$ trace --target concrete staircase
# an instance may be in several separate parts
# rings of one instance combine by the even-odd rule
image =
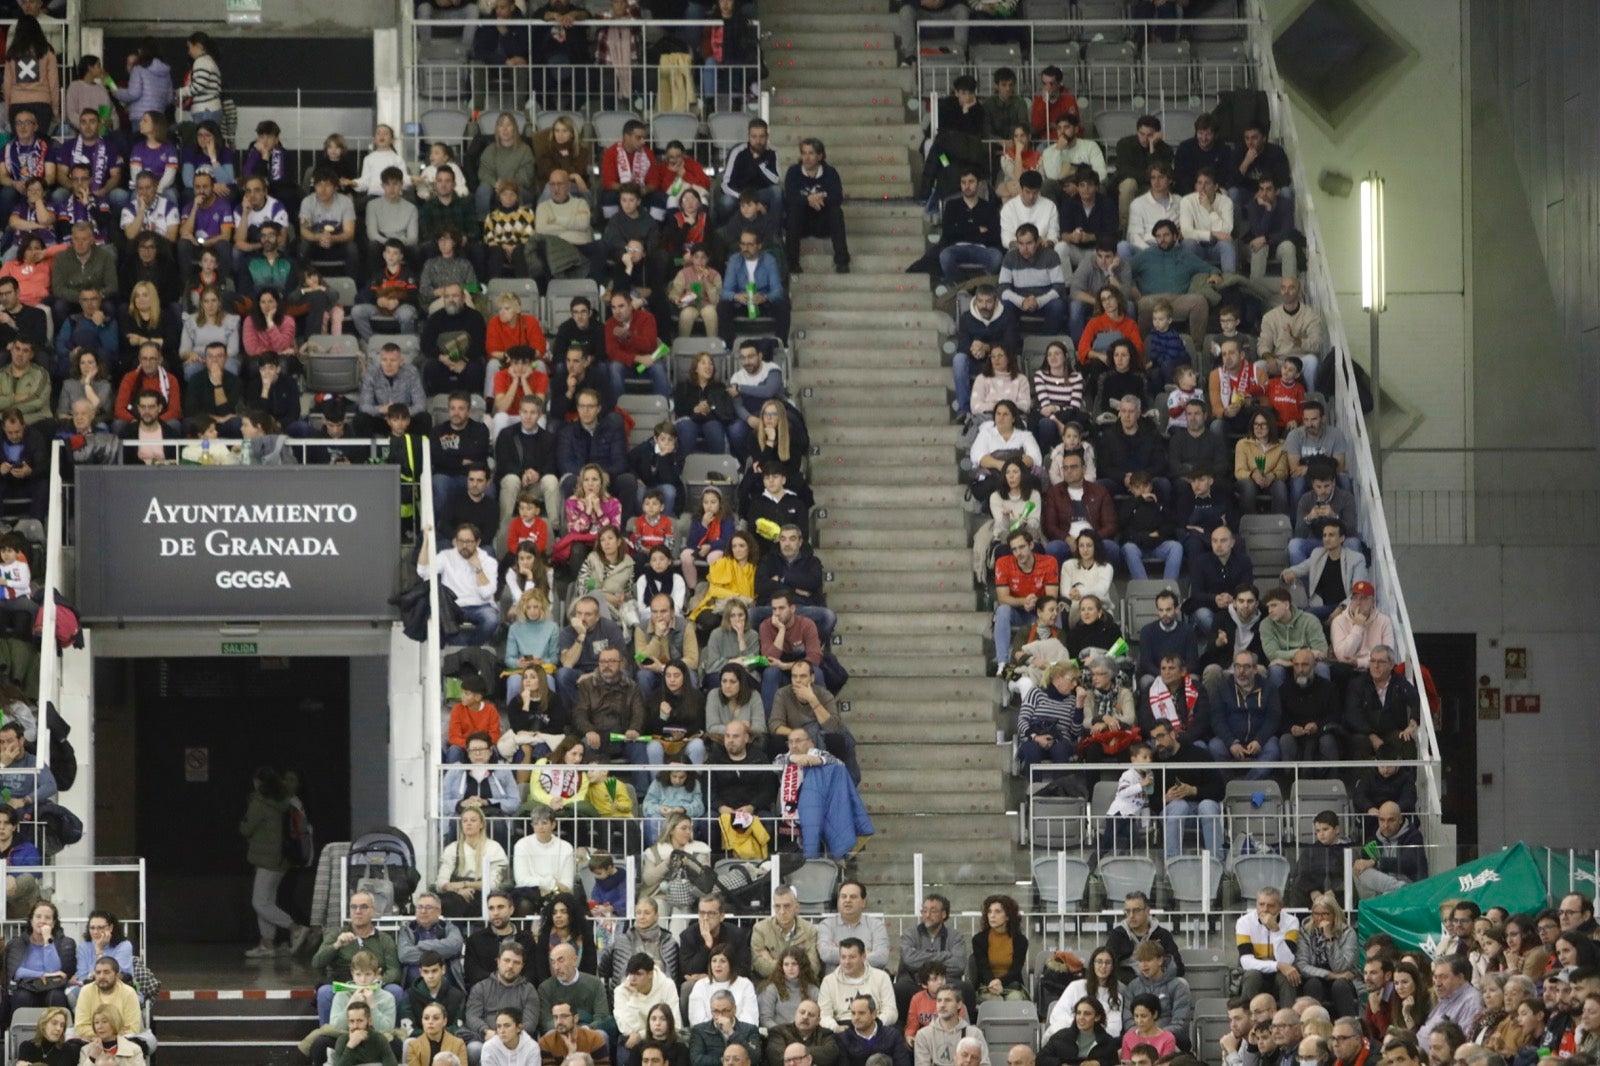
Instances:
[[[289,990],[245,989],[163,992],[152,1013],[160,1061],[180,1066],[286,1066],[307,1061],[297,1050],[296,1043],[318,1026],[313,988]]]
[[[854,675],[845,694],[863,773],[862,793],[878,831],[859,862],[876,910],[914,914],[912,856],[924,854],[924,887],[949,894],[957,910],[974,910],[989,891],[1015,892],[1026,871],[1016,846],[1016,818],[1007,816],[1003,778],[1008,750],[995,744],[997,682],[985,676],[981,642],[988,619],[976,611],[955,449],[959,431],[951,425],[940,345],[952,322],[934,309],[925,277],[904,273],[927,245],[925,222],[913,196],[911,162],[920,134],[908,103],[913,71],[896,67],[888,0],[865,0],[838,14],[835,0],[790,0],[763,18],[773,95],[773,137],[782,152],[807,136],[821,137],[845,184],[853,272],[835,275],[827,242],[807,241],[792,286],[796,379],[814,447],[811,470],[818,508],[818,553],[830,573],[829,604],[840,613],[836,651]]]

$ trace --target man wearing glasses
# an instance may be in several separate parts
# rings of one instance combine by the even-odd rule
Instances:
[[[328,931],[312,959],[313,968],[324,973],[324,981],[317,989],[316,996],[320,1024],[327,1026],[334,994],[333,981],[351,981],[351,959],[362,950],[375,954],[381,965],[385,990],[395,997],[397,1003],[405,1000],[405,993],[399,984],[401,969],[396,942],[391,935],[380,930],[375,923],[378,915],[374,898],[369,892],[357,891],[350,896],[348,905],[349,919],[343,926]]]
[[[447,971],[458,986],[461,981],[461,958],[465,943],[464,934],[450,922],[443,920],[440,897],[432,892],[421,892],[415,898],[415,919],[398,927],[396,940],[398,959],[405,968],[405,984],[414,984],[421,976],[421,958],[425,952],[432,952],[448,962]],[[468,747],[475,747],[482,742],[474,741]]]
[[[1563,897],[1557,911],[1560,927],[1563,933],[1574,933],[1591,937],[1595,936],[1597,925],[1595,920],[1593,904],[1589,898],[1581,893],[1573,892]]]
[[[1243,914],[1236,923],[1236,942],[1243,972],[1241,995],[1252,998],[1264,992],[1274,992],[1281,1007],[1294,1002],[1302,977],[1294,962],[1299,936],[1299,924],[1294,915],[1283,911],[1281,891],[1274,887],[1265,887],[1257,895],[1254,909]],[[1277,1043],[1290,1049],[1291,1056],[1301,1036],[1297,1031],[1292,1039],[1278,1038]],[[1281,1011],[1274,1018],[1274,1025],[1288,1012]],[[1294,1022],[1298,1029],[1298,1015]]]
[[[1343,1017],[1334,1022],[1330,1040],[1336,1066],[1365,1066],[1370,1053],[1370,1046],[1362,1034],[1362,1026],[1359,1019],[1352,1017]]]
[[[1140,944],[1150,941],[1157,943],[1166,955],[1162,974],[1164,978],[1184,975],[1184,965],[1178,945],[1171,933],[1154,918],[1148,896],[1143,891],[1132,891],[1125,896],[1123,910],[1124,917],[1111,932],[1106,943],[1118,969],[1118,978],[1124,985],[1132,980],[1136,972],[1132,959],[1135,950]]]

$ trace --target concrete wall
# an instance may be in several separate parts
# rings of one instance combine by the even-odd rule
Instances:
[[[1311,182],[1326,169],[1358,179],[1375,169],[1386,181],[1388,239],[1388,312],[1382,317],[1383,385],[1408,406],[1424,410],[1428,417],[1409,443],[1414,447],[1459,448],[1471,443],[1472,382],[1465,310],[1463,190],[1459,177],[1466,159],[1462,125],[1464,97],[1452,88],[1461,85],[1462,12],[1455,2],[1411,0],[1364,6],[1419,57],[1395,76],[1373,106],[1330,130],[1310,108],[1295,106],[1294,121],[1300,138],[1299,153]],[[1339,199],[1312,189],[1353,356],[1364,365],[1368,362],[1367,318],[1360,308],[1359,205],[1355,194]],[[1388,463],[1386,484],[1465,486],[1466,475],[1459,458],[1407,456]],[[1262,0],[1270,22],[1280,30],[1298,15],[1304,0]]]
[[[1595,324],[1600,321],[1595,204],[1600,197],[1600,140],[1593,123],[1599,86],[1590,71],[1597,11],[1587,0],[1404,0],[1364,6],[1419,55],[1367,111],[1330,130],[1305,107],[1294,109],[1302,160],[1310,176],[1330,168],[1358,178],[1374,168],[1387,180],[1389,311],[1382,318],[1384,386],[1425,416],[1419,431],[1384,466],[1384,488],[1477,491],[1468,506],[1497,506],[1485,492],[1546,486],[1559,466],[1571,491],[1593,491]],[[1600,624],[1566,608],[1572,590],[1594,587],[1593,549],[1483,545],[1439,548],[1401,547],[1397,554],[1407,602],[1418,633],[1475,633],[1480,681],[1508,693],[1538,692],[1544,713],[1475,722],[1478,769],[1494,783],[1478,787],[1479,837],[1482,850],[1523,838],[1559,846],[1592,847],[1600,835],[1600,811],[1584,801],[1592,774],[1587,754],[1600,739],[1587,666],[1600,650]],[[1359,309],[1358,202],[1314,191],[1352,351],[1363,362],[1368,349],[1365,316]],[[1529,679],[1510,683],[1502,677],[1504,646],[1530,648]],[[1262,0],[1272,22],[1281,27],[1299,11],[1302,0]]]
[[[1593,790],[1593,751],[1600,734],[1592,709],[1594,684],[1588,665],[1600,658],[1600,622],[1587,612],[1565,609],[1574,588],[1593,588],[1597,567],[1592,548],[1522,548],[1514,546],[1478,546],[1454,548],[1400,548],[1397,552],[1413,621],[1419,632],[1475,632],[1479,681],[1505,694],[1539,693],[1543,711],[1475,721],[1478,772],[1479,850],[1487,852],[1519,839],[1560,847],[1593,848],[1600,839],[1600,807],[1587,800]],[[1527,680],[1509,682],[1504,676],[1504,648],[1528,648]],[[1481,784],[1481,775],[1491,775],[1491,783]]]

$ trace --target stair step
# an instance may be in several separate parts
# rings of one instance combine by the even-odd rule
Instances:
[[[193,1041],[160,1041],[160,1056],[163,1066],[275,1066],[279,1064],[304,1063],[305,1059],[299,1052],[295,1041],[213,1040]],[[315,1028],[315,1018],[311,1027]]]
[[[923,722],[912,725],[853,720],[851,728],[859,744],[904,744],[914,741],[920,750],[927,750],[930,745],[943,745],[966,747],[993,741],[994,733],[993,723]]]
[[[832,271],[791,274],[790,291],[795,300],[811,294],[839,294],[859,292],[882,293],[920,297],[924,301],[920,306],[927,309],[933,306],[933,298],[926,285],[913,276],[879,273],[859,273],[841,274]],[[857,245],[856,224],[850,223],[850,237],[852,246]],[[831,254],[831,247],[827,247],[823,254]]]
[[[851,126],[899,125],[906,123],[909,114],[904,97],[880,95],[874,103],[862,104],[860,91],[855,91],[853,104],[843,104],[830,101],[816,104],[785,104],[774,102],[771,111],[773,124],[821,130]]]
[[[883,466],[866,468],[837,461],[825,463],[813,459],[811,484],[820,491],[822,486],[856,487],[869,484],[889,483],[903,485],[937,486],[951,483],[952,477],[948,464],[931,464],[902,467]]]
[[[888,14],[858,14],[841,12],[827,14],[798,12],[791,5],[769,13],[764,12],[761,20],[763,29],[772,31],[776,35],[804,33],[824,34],[857,33],[893,36],[899,20]]]
[[[797,14],[831,15],[838,10],[838,0],[787,0],[782,9],[784,14]],[[857,0],[853,5],[854,10],[863,15],[883,15],[888,13],[891,5],[888,0]]]
[[[852,676],[869,677],[924,677],[983,676],[985,663],[975,647],[964,657],[900,656],[880,656],[852,666]],[[922,594],[928,592],[928,586],[919,585],[916,590]],[[837,582],[830,585],[830,604],[832,601],[832,589],[838,586]],[[905,582],[900,581],[899,585],[904,588]]]
[[[909,158],[901,161],[876,164],[845,164],[838,168],[846,195],[854,197],[869,196],[897,197],[911,194],[911,172]]]
[[[937,368],[948,378],[951,372],[945,367],[937,345],[925,348],[908,348],[883,349],[863,348],[833,348],[806,356],[802,359],[804,371],[831,371],[839,369],[862,368]]]
[[[952,443],[945,446],[907,445],[885,445],[863,439],[848,443],[833,444],[825,447],[817,445],[818,453],[811,458],[812,467],[818,468],[837,463],[853,466],[876,464],[893,467],[927,466],[947,471],[954,480],[951,468],[959,454],[959,445]],[[862,388],[872,387],[863,383]]]
[[[941,679],[937,684],[943,702],[970,702],[991,705],[1002,684],[997,679],[980,676],[965,676]],[[870,706],[882,701],[908,698],[908,687],[905,681],[891,678],[875,677],[862,677],[859,681],[853,678],[848,687],[848,698],[858,705]],[[845,620],[844,612],[840,609],[841,627]],[[971,612],[954,612],[964,618]],[[900,611],[901,617],[906,617],[906,612]],[[830,607],[834,605],[830,597]]]
[[[989,838],[1005,839],[1008,833],[1014,835],[1016,820],[1003,814],[975,814],[957,821],[919,814],[887,814],[873,819],[878,836],[874,839],[903,839],[921,837],[925,839],[952,840],[981,840]]]
[[[774,108],[805,107],[843,107],[892,109],[900,122],[910,114],[906,93],[897,88],[865,88],[853,85],[840,85],[836,83],[830,86],[800,86],[775,88],[771,97]],[[829,162],[834,161],[830,152]]]
[[[981,638],[988,628],[989,615],[980,612],[968,611],[929,617],[909,615],[903,612],[884,613],[860,612],[840,617],[835,633],[845,637],[856,635],[885,635],[904,636],[953,634]],[[999,690],[995,679],[973,679],[983,684],[970,685],[962,681],[964,696],[952,690],[949,694],[952,701],[967,699],[980,700],[988,703]],[[874,698],[878,700],[894,699],[895,690],[875,691]],[[856,689],[853,683],[850,691],[853,699]]]
[[[875,769],[871,774],[866,773],[865,750],[858,751],[858,758],[863,760],[863,780],[859,791],[867,803],[884,800],[886,794],[929,794],[936,795],[957,794],[966,796],[970,805],[973,797],[997,799],[997,776],[985,776],[984,770],[998,776],[1009,754],[996,747],[980,749],[985,757],[981,762],[976,754],[967,767],[978,772],[946,775],[929,773],[916,768],[914,747],[906,746],[913,757],[911,766]]]
[[[916,89],[914,69],[880,65],[851,71],[850,82],[865,91],[890,89],[905,93],[912,93]],[[771,84],[776,87],[790,88],[827,87],[839,84],[840,73],[837,69],[814,65],[798,66],[785,65],[771,69]]]
[[[873,838],[867,848],[874,862],[904,863],[909,867],[915,854],[924,855],[925,878],[927,865],[930,860],[958,869],[962,867],[972,868],[1002,866],[1013,861],[1013,845],[1008,837],[979,840],[966,839],[953,848],[930,827],[930,833],[925,836],[900,840]]]
[[[805,388],[824,389],[837,389],[841,387],[864,389],[907,387],[936,387],[943,389],[951,384],[951,371],[934,363],[922,365],[865,366],[825,365],[819,368],[807,363],[797,376],[797,383]]]
[[[944,789],[939,782],[922,782],[929,786],[923,789],[900,787],[876,787],[869,785],[864,777],[860,792],[864,804],[874,819],[882,815],[929,813],[980,813],[1004,815],[1004,811],[992,782],[987,790],[980,788]],[[882,781],[887,772],[874,774],[874,781]]]
[[[919,311],[906,311],[890,313],[841,310],[818,312],[808,315],[804,325],[807,332],[820,329],[870,330],[880,337],[893,336],[901,330],[952,332],[953,324],[949,315],[931,310]],[[852,256],[852,271],[901,273],[909,261],[904,257]],[[825,256],[801,257],[804,270],[820,272],[831,270],[831,259]]]
[[[892,553],[843,549],[830,549],[825,560],[826,569],[842,578],[847,574],[905,571],[925,573],[966,567],[970,562],[969,553],[960,549],[917,549],[909,547]]]
[[[840,639],[834,650],[842,661],[853,662],[877,661],[882,658],[903,658],[921,656],[937,659],[971,656],[980,646],[981,636],[964,633],[883,635],[837,634]],[[925,716],[932,720],[945,721],[947,708],[942,707],[937,712]],[[990,717],[986,714],[981,717],[987,722]],[[976,721],[980,716],[974,714],[971,720]]]
[[[869,711],[870,722],[863,721],[861,716],[853,716],[851,720],[852,729],[869,724],[884,728],[902,729],[909,726],[918,726],[933,721],[945,724],[984,727],[983,742],[992,742],[994,734],[994,712],[976,701],[943,703],[931,710],[927,704],[915,700],[897,701],[873,700]],[[953,644],[970,638],[960,635],[942,635],[931,638],[897,637],[906,640],[924,639],[934,643],[947,641]],[[848,640],[840,647],[855,647],[854,643]],[[854,684],[853,679],[850,691],[853,696]]]
[[[920,204],[910,200],[894,201],[862,200],[845,203],[842,209],[847,221],[860,217],[891,218],[920,222],[924,221],[924,215]]]
[[[969,596],[974,595],[971,570],[945,570],[937,580],[924,576],[901,571],[879,571],[860,573],[836,574],[834,581],[828,583],[828,595],[831,601],[834,595],[884,593],[900,590],[931,593],[948,591]],[[970,650],[976,653],[978,646],[974,643]],[[981,664],[977,669],[981,672]]]
[[[876,406],[853,406],[801,405],[807,416],[808,426],[815,428],[828,425],[861,427],[924,426],[942,427],[946,441],[952,437],[949,410],[942,399],[900,408],[884,408]],[[870,438],[876,434],[862,433],[857,439]]]
[[[851,506],[869,505],[874,508],[949,506],[958,510],[963,494],[963,487],[952,484],[941,486],[873,486],[869,488],[853,487],[830,487],[827,492],[818,494],[818,504],[833,510]]]
[[[863,310],[868,311],[931,311],[931,300],[927,292],[841,289],[830,291],[807,289],[790,293],[792,311],[795,316],[801,316],[802,312]],[[831,252],[809,255],[803,253],[801,261],[803,266],[813,259],[831,264]],[[843,279],[853,277],[854,273],[845,275],[834,275]]]
[[[964,548],[968,539],[964,529],[958,526],[932,527],[921,529],[868,529],[831,527],[819,523],[818,530],[821,546],[828,551],[834,547],[853,548],[895,549],[928,547],[933,548]]]
[[[942,505],[910,506],[887,509],[852,510],[848,505],[830,509],[829,504],[823,503],[817,518],[825,523],[818,528],[901,530],[926,528],[931,529],[954,529],[966,533],[965,516],[959,511],[954,511]]]
[[[897,65],[894,33],[890,32],[837,34],[833,32],[821,31],[817,32],[773,32],[763,46],[763,58],[774,68],[785,64],[785,60],[792,59],[805,63],[817,58],[833,58],[837,56],[871,63],[876,60],[887,59],[889,65]]]
[[[307,1014],[274,1016],[240,1016],[232,1018],[216,1016],[173,1016],[163,1013],[154,1016],[154,1030],[164,1049],[172,1041],[208,1041],[224,1030],[224,1026],[235,1034],[246,1033],[256,1042],[297,1042],[312,1028],[316,1027],[314,1010]]]
[[[846,222],[852,253],[869,256],[921,256],[925,242],[921,235],[869,234],[857,234]],[[802,255],[831,255],[832,249],[831,241],[825,238],[807,238],[802,241],[801,248]],[[928,296],[928,306],[931,306],[931,295],[924,284],[923,293]],[[919,279],[909,276],[903,280],[914,281]]]
[[[826,382],[806,385],[801,394],[803,409],[820,413],[831,412],[841,408],[871,405],[890,415],[899,407],[937,407],[948,418],[947,389],[944,381],[921,383],[903,380],[897,383],[880,385],[870,389],[863,389],[847,384],[833,384]]]
[[[908,589],[897,592],[869,592],[844,589],[829,593],[829,606],[842,615],[847,612],[864,610],[909,612],[922,610],[967,612],[973,609],[975,598],[970,588],[936,592],[919,589]]]
[[[847,201],[844,210],[849,235],[853,241],[860,235],[887,235],[922,241],[926,241],[926,228],[920,219],[910,219],[893,216],[883,216],[851,212],[852,202]],[[887,157],[890,153],[890,149],[862,146],[851,146],[850,151],[880,152]],[[875,204],[885,202],[880,200],[867,200],[863,204]],[[834,152],[830,146],[829,156],[831,161]],[[909,275],[908,280],[920,280]],[[920,287],[926,289],[924,282]]]
[[[921,445],[933,447],[946,447],[952,444],[952,428],[947,419],[944,424],[926,423],[911,425],[880,426],[869,434],[864,434],[860,426],[841,423],[829,425],[819,421],[812,422],[809,427],[812,444],[823,447],[834,444],[861,444],[866,438],[891,445]],[[952,515],[956,525],[961,525],[960,515]]]
[[[918,350],[937,349],[946,323],[938,325],[929,324],[913,326],[880,326],[808,327],[795,346],[807,354],[826,354],[830,348],[871,348],[879,350]],[[884,336],[884,329],[895,329],[892,338]]]

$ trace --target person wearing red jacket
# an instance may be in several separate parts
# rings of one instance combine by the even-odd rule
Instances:
[[[624,124],[621,140],[607,148],[601,158],[601,202],[604,218],[609,219],[618,211],[618,196],[620,187],[627,183],[644,184],[658,159],[646,143],[648,127],[636,118]],[[654,195],[645,202],[653,215],[658,205],[653,201],[659,199],[663,214],[653,216],[659,219],[664,218],[665,196]]]
[[[1085,479],[1085,463],[1081,452],[1066,452],[1061,459],[1062,480],[1045,492],[1043,502],[1042,531],[1047,541],[1045,552],[1063,564],[1072,554],[1072,541],[1085,525],[1104,542],[1107,555],[1120,550],[1116,544],[1118,524],[1116,510],[1109,491],[1099,484]]]
[[[475,673],[468,673],[460,680],[461,700],[450,711],[445,761],[451,763],[466,762],[468,737],[473,733],[481,731],[490,735],[492,741],[497,741],[501,730],[499,712],[494,704],[486,700],[487,682]]]
[[[661,158],[650,167],[644,183],[648,193],[661,196],[661,206],[650,205],[650,214],[659,223],[664,222],[669,208],[677,205],[684,190],[692,187],[698,192],[703,203],[710,191],[711,180],[699,162],[689,156],[682,142],[675,140],[668,143]]]
[[[655,317],[643,307],[635,307],[629,295],[618,292],[610,297],[611,317],[605,325],[606,347],[614,395],[622,396],[626,378],[630,376],[645,376],[651,381],[651,391],[660,396],[670,396],[671,391],[665,364],[657,353],[660,343]]]
[[[159,418],[162,422],[170,424],[182,423],[183,415],[181,400],[182,382],[164,368],[160,348],[146,344],[139,349],[137,368],[128,372],[120,382],[114,408],[114,416],[119,423],[132,423],[137,420],[136,399],[144,391],[155,392],[163,398],[164,404]]]
[[[1058,120],[1070,114],[1075,120],[1080,113],[1078,102],[1074,94],[1064,88],[1064,74],[1060,67],[1051,64],[1040,73],[1041,93],[1033,99],[1030,111],[1030,121],[1035,138],[1049,137],[1054,129]]]

